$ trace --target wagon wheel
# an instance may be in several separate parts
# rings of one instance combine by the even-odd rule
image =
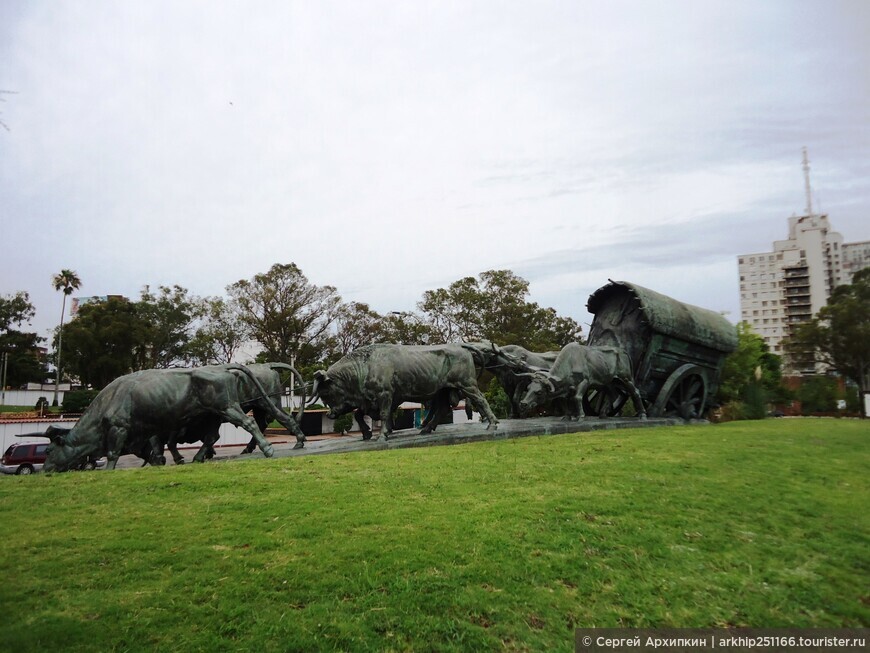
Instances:
[[[701,417],[706,401],[707,384],[705,372],[701,367],[687,363],[674,371],[664,384],[659,393],[652,411],[653,416],[672,417],[678,416],[685,420]]]
[[[622,408],[630,396],[624,389],[618,386],[612,386],[609,391],[603,388],[591,388],[584,395],[582,400],[584,412],[587,415],[603,417],[611,417],[619,415]]]

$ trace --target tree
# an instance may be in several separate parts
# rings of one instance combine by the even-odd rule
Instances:
[[[137,308],[137,314],[144,330],[144,337],[137,350],[136,369],[167,368],[186,364],[191,358],[190,346],[194,333],[194,323],[201,313],[202,301],[190,295],[188,290],[178,285],[170,287],[160,286],[157,293],[152,293],[149,286],[144,286]]]
[[[81,281],[75,271],[62,268],[61,272],[53,276],[52,280],[55,291],[63,291],[62,309],[58,332],[56,354],[56,373],[53,405],[58,406],[58,388],[62,375],[62,340],[66,298],[73,292],[81,287]]]
[[[80,308],[76,317],[67,325],[66,334],[68,366],[72,373],[85,385],[100,389],[119,376],[140,369],[139,352],[146,348],[149,327],[139,313],[139,304],[120,298],[111,298],[103,302],[88,303]]]
[[[854,274],[851,284],[836,287],[827,303],[812,320],[800,325],[787,344],[787,349],[791,354],[809,350],[815,353],[819,361],[831,367],[858,385],[861,396],[870,391],[870,268],[866,268]]]
[[[298,365],[303,367],[319,361],[328,350],[329,329],[336,316],[341,299],[334,287],[313,285],[295,264],[274,264],[268,272],[256,275],[250,280],[241,280],[227,287],[227,291],[239,309],[241,319],[249,329],[252,337],[264,347],[264,356],[273,361],[290,362],[295,359]]]
[[[26,332],[13,328],[29,321],[35,314],[35,310],[29,299],[29,294],[22,291],[13,295],[0,297],[0,352],[7,355],[5,385],[17,386],[29,381],[41,381],[45,378],[46,367],[40,356],[39,343],[44,340],[33,333]]]
[[[425,292],[418,306],[437,335],[437,339],[444,342],[458,341],[489,340],[499,344],[517,344],[533,350],[559,349],[569,342],[575,342],[581,339],[581,326],[571,318],[558,316],[554,309],[541,307],[536,303],[527,301],[529,282],[508,270],[490,270],[480,274],[478,278],[466,277],[453,283],[448,287]]]
[[[789,397],[788,391],[782,386],[781,365],[780,357],[770,352],[762,337],[755,333],[746,321],[737,325],[738,344],[736,350],[727,356],[724,363],[717,398],[720,403],[739,402],[748,404],[748,412],[754,416],[761,417],[758,413],[763,412],[763,408],[769,401],[783,401]]]
[[[382,327],[383,317],[364,303],[358,302],[342,303],[336,310],[334,323],[335,331],[332,349],[334,358],[339,358],[364,345],[384,341],[384,331]]]
[[[247,327],[241,319],[238,309],[224,299],[214,297],[201,300],[199,312],[201,321],[189,345],[189,353],[191,361],[198,365],[223,364],[232,362],[238,351],[248,338]]]
[[[382,342],[412,345],[420,345],[438,342],[444,342],[433,325],[424,321],[422,317],[412,312],[392,312],[383,318],[380,327]]]
[[[797,398],[801,404],[801,413],[805,415],[822,412],[832,412],[836,410],[837,398],[837,383],[835,378],[822,375],[816,375],[802,377],[800,387],[797,392]]]
[[[28,292],[20,291],[14,295],[6,296],[0,296],[0,332],[8,331],[12,325],[20,325],[30,320],[35,314],[35,308],[30,302]]]

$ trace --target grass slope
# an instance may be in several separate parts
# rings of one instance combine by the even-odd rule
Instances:
[[[709,426],[617,431],[399,451],[0,479],[0,514],[4,528],[0,602],[5,650],[248,650],[279,651],[346,650],[573,650],[573,627],[655,626],[870,626],[869,423],[857,421],[771,420]]]

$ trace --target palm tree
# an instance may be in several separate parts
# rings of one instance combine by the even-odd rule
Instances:
[[[60,273],[53,276],[53,284],[56,291],[63,291],[63,300],[59,331],[58,332],[58,342],[56,366],[56,378],[53,405],[58,406],[58,387],[60,382],[62,370],[61,365],[62,331],[65,312],[65,306],[66,298],[81,286],[81,281],[75,271],[62,269]]]

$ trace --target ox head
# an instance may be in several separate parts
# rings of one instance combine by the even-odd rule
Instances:
[[[346,408],[343,404],[346,402],[341,401],[340,394],[336,390],[334,380],[323,370],[317,370],[314,374],[314,382],[312,392],[312,398],[320,398],[330,409],[327,418],[334,419],[340,415],[351,411],[355,407]]]
[[[544,405],[556,392],[556,388],[549,373],[541,371],[537,371],[532,373],[525,373],[520,376],[529,378],[529,382],[524,395],[519,404],[520,413],[523,417],[527,416],[533,411]]]
[[[99,448],[99,442],[76,444],[72,435],[75,429],[66,429],[50,426],[43,435],[52,441],[46,452],[46,460],[43,468],[45,472],[63,472],[75,469],[80,469]]]

